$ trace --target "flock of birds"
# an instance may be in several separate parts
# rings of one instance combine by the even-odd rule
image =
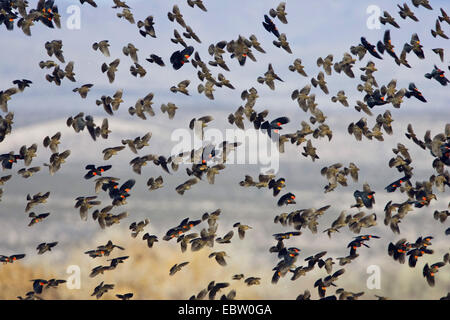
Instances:
[[[337,61],[331,54],[317,59],[317,66],[323,69],[304,87],[293,91],[291,97],[310,118],[301,122],[301,128],[292,133],[280,134],[284,124],[291,122],[288,117],[269,118],[269,111],[253,109],[259,96],[255,87],[242,91],[241,98],[246,103],[228,116],[228,123],[245,130],[245,119],[256,129],[272,137],[276,132],[281,153],[286,142],[303,147],[302,155],[314,161],[319,158],[312,141],[324,137],[332,140],[333,132],[326,122],[326,116],[318,107],[312,87],[319,89],[327,96],[330,92],[325,78],[334,72],[355,79],[354,66],[368,55],[375,59],[392,58],[399,67],[412,68],[407,60],[412,51],[420,60],[425,59],[425,51],[416,32],[400,51],[395,51],[388,28],[379,43],[371,44],[364,37]],[[358,250],[379,236],[359,233],[378,224],[377,215],[363,212],[373,207],[376,192],[365,182],[363,188],[354,192],[355,203],[349,207],[359,209],[355,215],[342,211],[330,227],[324,230],[330,237],[344,227],[356,235],[348,245],[348,255],[336,258],[330,257],[323,251],[307,258],[299,265],[301,248],[285,246],[287,239],[300,236],[303,228],[318,233],[319,218],[331,207],[301,209],[277,215],[273,221],[294,231],[273,234],[276,243],[269,251],[276,254],[279,261],[274,267],[271,282],[275,284],[287,275],[295,280],[311,271],[317,266],[328,274],[314,283],[321,299],[356,299],[364,294],[339,288],[329,296],[326,291],[345,273],[345,268],[335,270],[334,265],[345,266],[359,257]],[[412,159],[405,145],[398,143],[388,164],[390,168],[396,168],[401,177],[386,186],[385,193],[399,192],[405,195],[404,203],[386,203],[384,223],[396,234],[400,234],[399,226],[409,212],[430,204],[436,197],[433,188],[443,192],[450,186],[450,177],[446,167],[450,165],[450,123],[432,138],[428,130],[421,141],[410,124],[405,136],[421,148],[430,152],[435,173],[426,181],[414,181]],[[212,75],[215,68],[230,72],[227,56],[244,66],[248,60],[257,61],[254,53],[266,54],[255,35],[212,43],[207,50],[212,59],[206,62],[188,41],[202,42],[187,22],[178,5],[174,5],[167,18],[185,29],[181,33],[175,29],[171,41],[181,47],[170,56],[170,63],[176,71],[189,63],[195,68],[200,82],[196,91],[212,100],[216,88],[236,89],[222,73]],[[176,172],[181,164],[189,161],[193,164],[186,169],[189,179],[175,188],[181,196],[206,176],[207,183],[214,184],[216,175],[225,169],[228,155],[239,147],[240,143],[224,141],[216,145],[208,144],[200,148],[169,156],[152,154],[138,155],[138,151],[148,146],[153,133],[149,132],[142,136],[122,141],[122,145],[109,147],[103,151],[103,160],[107,160],[128,147],[136,156],[129,163],[133,171],[140,176],[142,167],[151,162],[169,174]],[[75,204],[82,220],[87,220],[90,211],[103,230],[128,217],[127,210],[115,215],[112,210],[126,204],[135,184],[134,178],[124,181],[105,174],[113,166],[88,164],[84,179],[95,179],[95,194],[105,192],[112,202],[103,208],[97,195],[76,197]],[[187,218],[169,229],[161,239],[179,243],[181,251],[211,249],[217,244],[229,244],[236,231],[241,241],[252,226],[236,222],[231,230],[220,238],[217,233],[221,209],[193,220]],[[374,75],[377,70],[375,63],[370,60],[359,69],[363,71],[356,89],[363,95],[354,108],[371,116],[375,106],[391,105],[399,109],[405,98],[414,98],[426,103],[426,98],[412,81],[407,88],[398,88],[396,79],[380,87]],[[50,28],[62,26],[55,0],[39,0],[36,8],[28,10],[28,0],[0,0],[0,24],[13,31],[15,25],[30,37],[33,25],[40,22]],[[50,70],[44,79],[58,86],[66,79],[76,83],[73,60],[66,64],[61,39],[44,43],[48,55],[58,60],[40,61],[39,68]],[[420,236],[414,241],[403,239],[387,245],[387,254],[402,265],[408,259],[409,266],[414,269],[422,256],[435,253],[430,247],[433,236]],[[366,139],[384,141],[383,134],[393,135],[391,112],[387,110],[376,117],[375,125],[370,129],[365,117],[348,125],[348,133],[358,140]],[[20,163],[25,166],[16,172],[25,179],[42,170],[40,166],[30,167],[39,147],[35,143],[0,155],[2,169],[9,170]],[[353,162],[345,166],[339,162],[325,167],[319,172],[326,178],[325,193],[348,186],[347,176],[357,183],[359,167]],[[14,115],[8,108],[9,99],[32,85],[32,81],[19,79],[13,81],[14,87],[0,91],[0,108],[4,115],[0,116],[0,143],[12,132]],[[287,24],[286,2],[268,11],[262,22],[264,29],[275,37],[272,44],[292,55],[287,35],[279,31],[276,22]],[[81,112],[68,118],[66,124],[78,133],[86,129],[94,141],[99,138],[107,139],[111,131],[106,117],[99,126],[92,117]],[[269,172],[254,178],[248,175],[238,184],[245,188],[269,189],[276,198],[287,187],[287,179]],[[58,146],[63,138],[58,132],[43,139],[43,146],[53,152],[46,165],[53,176],[71,154],[70,150],[61,151]],[[29,214],[30,227],[49,218],[50,214],[30,212],[34,207],[46,203],[51,192],[40,192],[32,196],[27,194],[25,212]],[[130,115],[145,120],[156,115],[152,107],[154,94],[150,92],[128,109]],[[32,279],[34,289],[18,299],[40,299],[43,291],[66,282],[59,279]],[[158,245],[159,237],[144,231],[150,220],[132,222],[129,228],[134,239],[141,235],[150,249]],[[123,90],[117,90],[112,96],[104,95],[95,102],[112,117],[122,103]],[[122,53],[133,61],[129,72],[136,77],[145,77],[146,71],[137,58],[139,49],[129,42]],[[431,265],[423,265],[423,275],[429,285],[434,287],[437,272],[450,263],[449,253],[445,253],[442,259]],[[215,298],[219,292],[231,286],[230,282],[213,282],[190,299]],[[91,278],[115,269],[130,257],[120,256],[107,260],[109,264],[96,266],[90,273]],[[109,257],[114,249],[125,250],[110,241],[84,253],[92,258]],[[275,91],[275,83],[283,81],[270,63],[266,72],[255,80]],[[137,22],[138,32],[142,37],[157,37],[153,15]],[[215,119],[208,115],[192,119],[188,127],[203,139],[203,130]],[[448,39],[442,24],[450,25],[450,18],[441,7],[432,36]],[[123,1],[113,0],[118,17],[136,25],[131,8]],[[102,63],[100,70],[112,84],[122,59]],[[425,77],[445,87],[449,81],[436,65]],[[295,205],[296,194],[286,192],[277,199],[278,208]],[[190,80],[184,80],[169,88],[175,94],[189,95]],[[248,286],[261,284],[261,278],[237,274],[232,277],[233,282],[243,280]],[[108,39],[93,43],[92,49],[110,58]],[[398,6],[401,19],[419,20],[406,3]],[[162,175],[149,178],[147,184],[149,192],[163,187],[164,180]],[[91,294],[98,299],[109,290],[114,290],[114,285],[101,282]],[[226,251],[213,251],[208,256],[222,266],[227,266]],[[385,10],[379,21],[384,25],[401,28],[395,18]],[[300,58],[296,58],[288,70],[308,78]],[[345,92],[340,89],[330,100],[346,107],[350,105]],[[178,108],[174,103],[161,104],[161,111],[173,119]],[[94,84],[87,83],[73,89],[82,99],[86,98]],[[12,263],[25,258],[25,254],[0,255],[1,263]],[[40,243],[36,249],[40,255],[52,250],[59,242]],[[189,260],[174,265],[168,272],[171,277],[189,266]],[[434,218],[444,223],[450,214],[448,210],[434,211]],[[208,12],[202,0],[186,0],[189,6]],[[427,0],[412,0],[413,7],[433,10]],[[146,61],[165,67],[162,57],[152,53]],[[444,63],[444,48],[431,49]],[[221,294],[221,299],[234,299],[236,290]],[[308,289],[296,299],[305,300],[312,298]],[[0,185],[4,186],[13,175],[0,176]],[[134,293],[116,294],[119,299],[131,299]],[[94,0],[80,0],[81,4],[97,5]],[[207,225],[199,230],[193,229],[202,224]],[[450,299],[449,293],[441,299]]]

